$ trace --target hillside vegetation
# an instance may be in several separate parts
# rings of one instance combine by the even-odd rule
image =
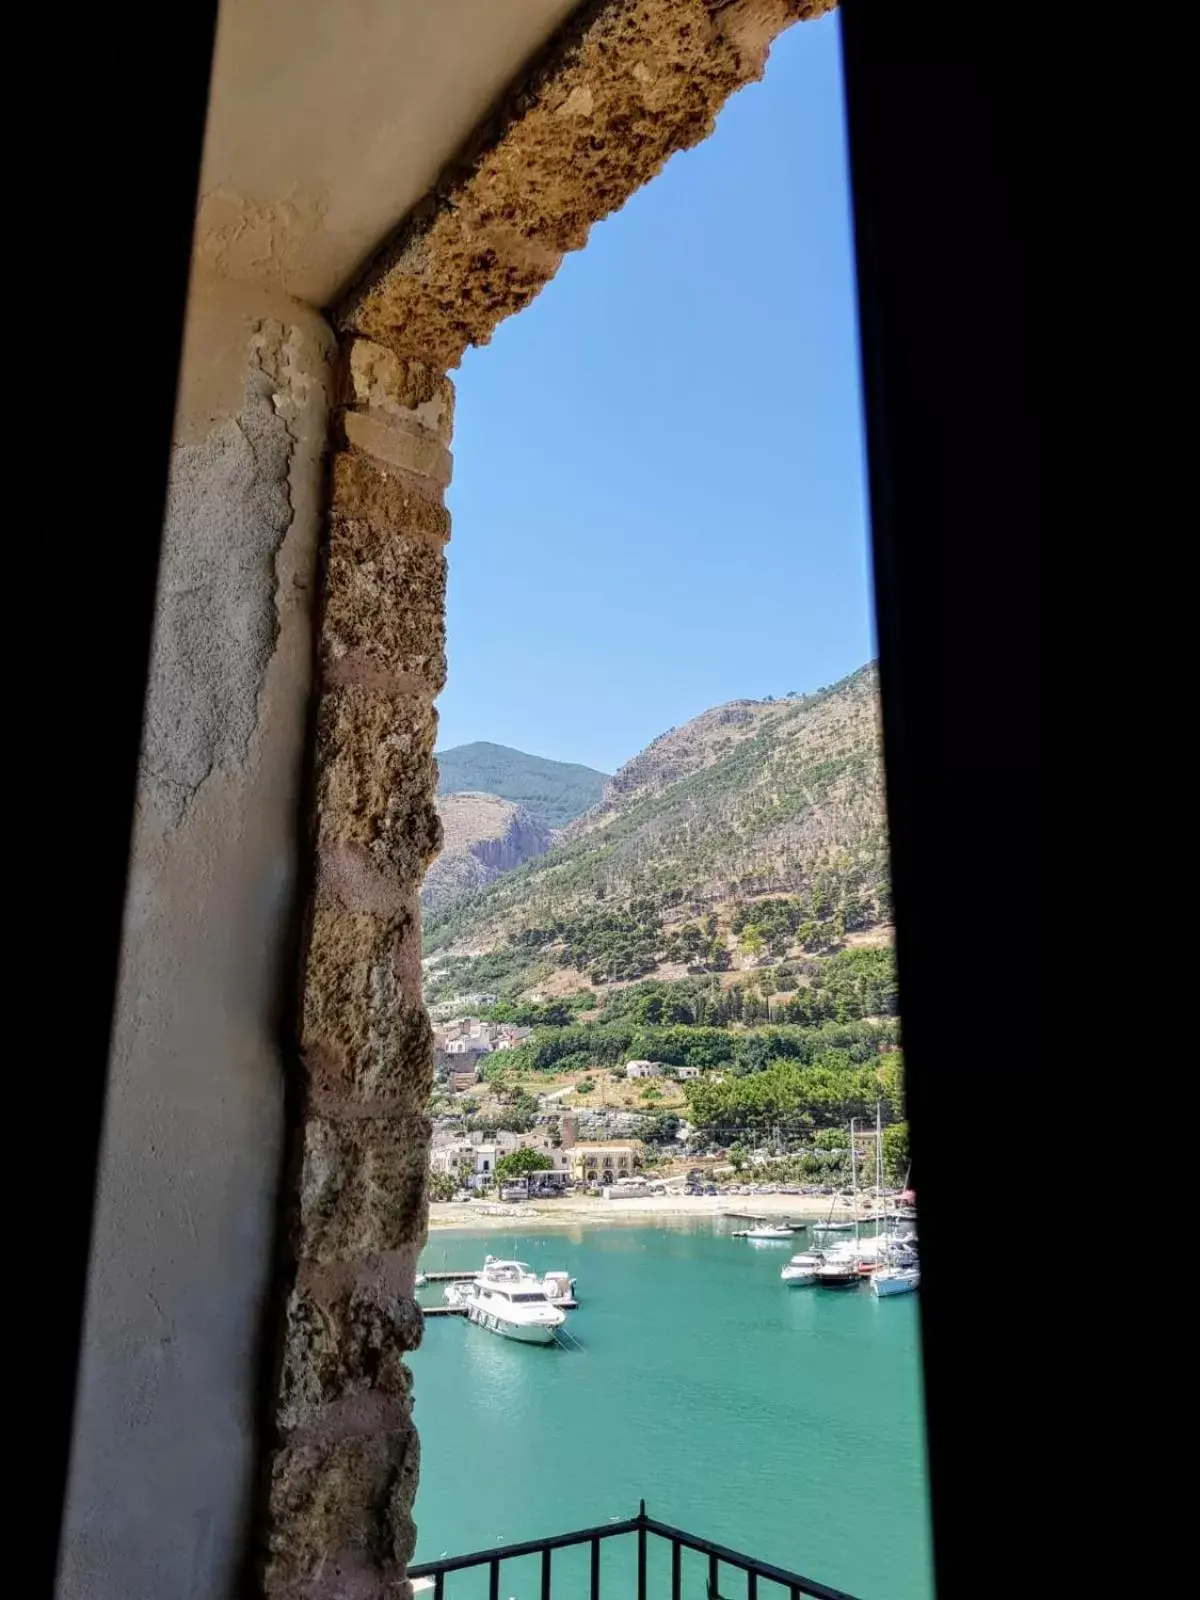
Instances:
[[[549,850],[426,922],[427,991],[431,1000],[482,989],[513,998],[542,988],[561,995],[586,983],[597,989],[654,975],[678,978],[762,966],[776,968],[775,989],[797,989],[812,979],[803,965],[856,944],[879,942],[891,914],[874,664],[815,694],[721,706],[658,738],[616,774],[595,806],[565,829]]]
[[[482,1126],[528,1130],[550,1092],[558,1110],[578,1113],[616,1104],[632,1113],[646,1147],[667,1156],[686,1133],[689,1151],[768,1151],[802,1180],[834,1185],[848,1181],[847,1124],[882,1117],[888,1182],[906,1181],[908,1157],[898,999],[890,936],[890,904],[875,670],[871,665],[817,694],[720,706],[657,739],[616,774],[597,803],[561,833],[546,852],[426,919],[426,992],[436,1014],[471,1011],[533,1029],[531,1037],[486,1060]],[[656,1078],[629,1080],[625,1068],[632,1059],[658,1063]]]
[[[608,780],[606,775],[586,766],[546,759],[493,743],[477,742],[454,747],[436,754],[439,771],[438,796],[467,792],[497,796],[521,807],[538,823],[550,830],[559,830],[599,801]]]

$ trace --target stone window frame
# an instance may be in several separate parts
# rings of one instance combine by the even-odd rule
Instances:
[[[291,1253],[262,1518],[262,1581],[267,1600],[403,1600],[416,1535],[412,1517],[419,1455],[405,1354],[421,1341],[422,1321],[412,1287],[426,1231],[434,1036],[421,997],[419,882],[442,843],[435,802],[436,698],[445,681],[444,603],[455,369],[469,346],[486,345],[499,322],[527,306],[591,229],[658,173],[671,155],[706,138],[729,94],[762,76],[770,43],[787,25],[832,11],[835,0],[591,0],[577,10],[349,290],[331,316],[340,341],[339,402],[334,413],[318,639],[312,763],[311,884],[302,967],[294,1190],[285,1197]]]

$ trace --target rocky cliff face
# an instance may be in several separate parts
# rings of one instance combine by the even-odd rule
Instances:
[[[763,723],[786,710],[786,702],[759,702],[742,699],[711,709],[680,728],[668,730],[622,767],[608,783],[596,813],[607,814],[618,809],[634,795],[659,792],[678,780],[716,763],[743,740],[753,737]]]
[[[422,889],[422,903],[430,910],[444,910],[468,893],[483,887],[499,875],[548,850],[553,837],[552,831],[520,806],[489,793],[465,792],[440,796],[437,804],[443,827],[444,841],[442,853],[428,870]]]

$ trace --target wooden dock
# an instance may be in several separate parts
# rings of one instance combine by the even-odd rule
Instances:
[[[764,1217],[761,1213],[751,1212],[723,1211],[722,1215],[732,1220],[745,1220],[753,1223],[766,1221],[772,1225],[789,1228],[794,1232],[800,1232],[809,1226],[809,1221],[797,1221],[791,1218],[770,1216]]]
[[[467,1306],[444,1305],[438,1305],[421,1307],[424,1318],[444,1316],[467,1316]],[[578,1308],[578,1300],[572,1299],[551,1302],[564,1310],[573,1310]]]

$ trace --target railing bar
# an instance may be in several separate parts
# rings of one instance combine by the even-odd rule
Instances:
[[[835,1589],[803,1576],[693,1535],[652,1518],[647,1518],[645,1524],[648,1531],[670,1540],[676,1540],[685,1547],[702,1554],[714,1554],[722,1561],[745,1571],[755,1571],[759,1577],[768,1579],[811,1600],[856,1600],[849,1592]],[[639,1524],[635,1521],[628,1525],[633,1528]]]
[[[708,1564],[710,1597],[717,1597],[719,1593],[719,1560],[715,1552],[710,1551]]]
[[[622,1522],[504,1546],[503,1559],[513,1559],[524,1556],[538,1554],[544,1549],[559,1549],[591,1543],[595,1540],[622,1536],[642,1525],[637,1518]],[[460,1556],[416,1564],[408,1569],[408,1577],[434,1576],[439,1572],[446,1573],[484,1565],[493,1558],[494,1552],[490,1549],[470,1553]]]
[[[542,1600],[551,1600],[551,1551],[588,1544],[591,1549],[591,1600],[601,1600],[600,1541],[638,1532],[638,1600],[645,1600],[647,1540],[649,1534],[669,1541],[672,1551],[672,1600],[682,1600],[682,1550],[689,1549],[707,1557],[711,1585],[716,1589],[722,1564],[747,1574],[746,1600],[758,1600],[759,1577],[781,1586],[792,1600],[853,1600],[852,1595],[733,1550],[645,1516],[643,1510],[636,1519],[411,1566],[409,1576],[435,1578],[434,1600],[445,1600],[444,1575],[472,1568],[489,1567],[491,1600],[499,1600],[499,1583],[502,1561],[533,1555],[542,1557]]]

